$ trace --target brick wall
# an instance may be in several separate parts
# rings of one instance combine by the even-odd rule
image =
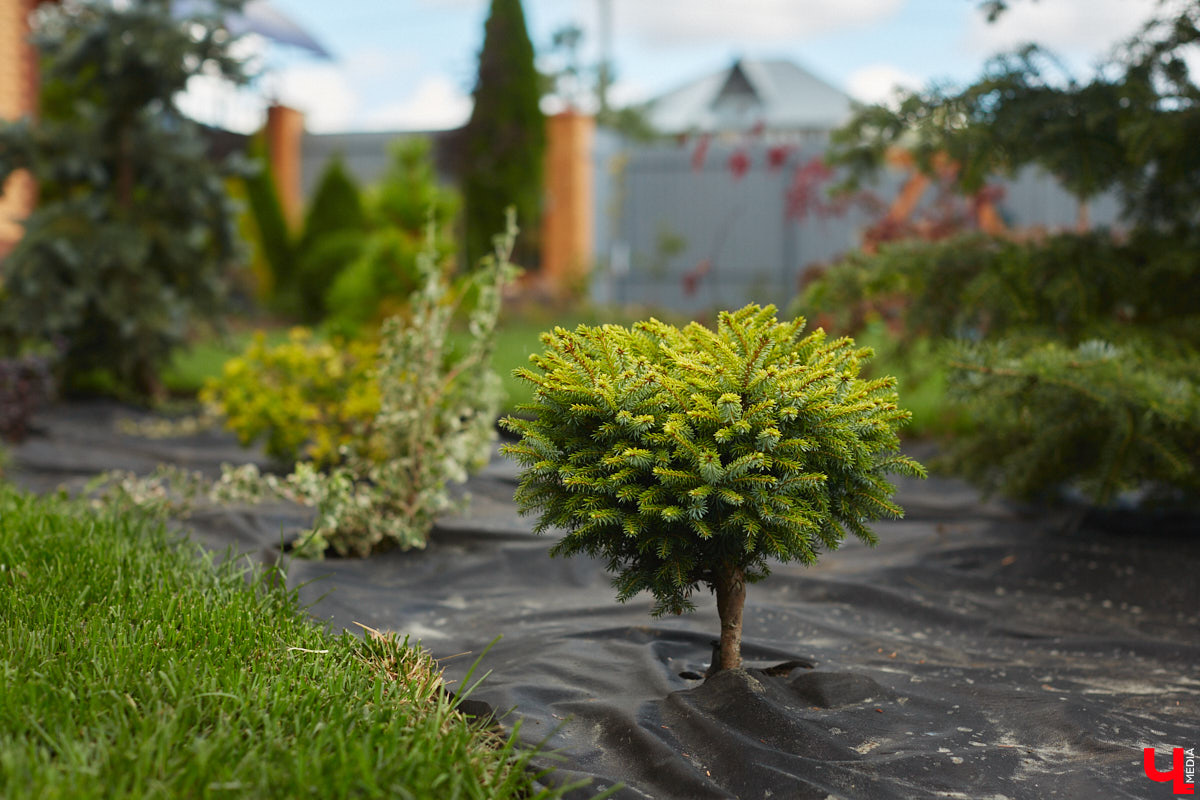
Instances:
[[[593,251],[593,174],[592,151],[596,124],[592,117],[573,112],[566,112],[547,118],[547,147],[545,161],[545,201],[542,224],[541,278],[546,288],[555,293],[566,291],[577,285],[590,268]]]
[[[36,112],[37,92],[37,72],[35,51],[27,43],[29,32],[28,17],[39,0],[0,0],[0,120],[15,120]],[[22,228],[19,223],[32,209],[35,201],[35,185],[26,173],[19,173],[10,177],[0,194],[0,258],[6,253],[20,237]]]
[[[299,110],[280,105],[274,105],[268,108],[266,130],[268,156],[284,217],[293,231],[298,231],[302,225],[303,201],[301,190],[302,144],[304,133],[304,116]]]

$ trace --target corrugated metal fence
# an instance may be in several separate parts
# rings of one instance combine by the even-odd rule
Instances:
[[[796,171],[822,153],[816,148],[771,152],[766,145],[742,148],[712,144],[700,159],[694,146],[673,145],[625,147],[615,138],[599,137],[596,149],[597,249],[592,284],[592,299],[600,304],[643,305],[690,312],[739,307],[750,301],[785,306],[796,293],[806,270],[859,247],[863,230],[880,215],[857,207],[839,215],[795,214]],[[1039,226],[1052,229],[1075,226],[1079,216],[1078,202],[1049,177],[1030,169],[1013,179],[995,181],[1004,190],[997,206],[1006,223],[1015,229]],[[870,190],[888,206],[908,176],[895,171],[884,175]],[[1118,205],[1112,197],[1092,201],[1088,214],[1093,225],[1109,225],[1117,219]],[[921,203],[928,205],[935,193],[931,190]]]

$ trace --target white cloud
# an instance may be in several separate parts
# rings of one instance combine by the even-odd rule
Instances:
[[[920,89],[923,83],[919,77],[888,64],[873,64],[858,69],[851,73],[846,82],[846,89],[853,98],[865,103],[884,103],[893,98],[896,88],[911,89]]]
[[[464,124],[470,115],[472,104],[471,98],[448,78],[441,75],[435,75],[422,80],[404,101],[368,109],[363,113],[361,130],[434,130],[454,128]]]
[[[306,128],[310,131],[319,133],[344,131],[352,128],[360,105],[360,99],[343,69],[333,64],[305,65],[292,66],[273,75],[270,82],[279,102],[304,112]]]
[[[905,0],[806,0],[737,0],[620,0],[614,10],[614,26],[617,31],[635,31],[656,44],[716,42],[792,42],[796,40],[876,23],[898,11]]]
[[[1090,60],[1107,55],[1114,45],[1131,36],[1155,11],[1157,0],[1042,0],[1038,2],[1025,0],[1010,4],[1009,10],[994,23],[989,24],[981,13],[973,15],[963,41],[970,51],[985,57],[1025,43],[1035,42],[1057,53]]]
[[[214,75],[200,74],[190,79],[185,90],[177,95],[176,102],[183,113],[196,121],[242,133],[250,133],[260,129],[265,120],[266,103],[261,94],[252,89],[238,87]],[[252,74],[259,70],[268,48],[267,42],[259,36],[248,34],[235,41],[231,49],[234,56],[245,61],[247,71]]]
[[[385,79],[393,79],[398,75],[417,66],[420,61],[411,50],[407,50],[379,47],[361,47],[338,61],[340,67],[356,81],[369,81]]]
[[[608,96],[609,103],[612,107],[619,108],[626,106],[639,104],[652,98],[654,93],[650,86],[635,79],[626,79],[618,78],[609,89]]]
[[[203,123],[242,133],[251,133],[259,129],[264,124],[266,103],[258,94],[242,90],[223,80],[210,76],[196,76],[190,80],[186,91],[178,95],[176,101],[181,111],[190,118]]]

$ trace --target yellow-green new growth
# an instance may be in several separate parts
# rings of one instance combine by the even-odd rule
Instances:
[[[735,312],[722,312],[716,332],[694,322],[682,329],[651,319],[628,328],[612,325],[555,330],[541,337],[547,349],[515,374],[535,386],[534,400],[502,423],[522,438],[503,450],[525,467],[516,496],[523,512],[540,511],[537,532],[560,527],[567,532],[552,548],[553,555],[583,553],[606,558],[622,602],[645,590],[654,594],[656,614],[692,610],[691,595],[702,583],[715,591],[722,622],[721,668],[740,665],[741,616],[745,586],[770,574],[769,559],[814,563],[822,551],[836,549],[849,531],[871,545],[876,539],[867,522],[902,516],[887,474],[925,476],[922,465],[899,453],[898,427],[911,416],[898,406],[893,377],[867,381],[858,378],[861,363],[873,354],[846,337],[829,342],[821,329],[803,336],[804,319],[778,322],[775,307],[751,305]]]

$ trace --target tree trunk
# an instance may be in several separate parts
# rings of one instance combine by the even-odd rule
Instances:
[[[132,208],[134,189],[133,140],[131,127],[127,124],[120,127],[118,138],[118,150],[116,168],[116,181],[117,203],[122,210],[127,212]]]
[[[741,651],[742,621],[745,598],[745,573],[740,567],[725,565],[717,575],[716,591],[717,607],[721,625],[721,633],[719,649],[719,665],[716,670],[734,669],[741,666]]]

